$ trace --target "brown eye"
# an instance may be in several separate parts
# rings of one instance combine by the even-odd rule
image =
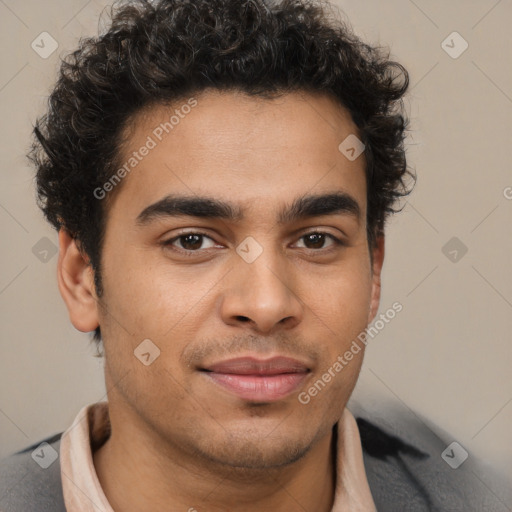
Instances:
[[[322,248],[325,242],[325,235],[317,233],[313,233],[305,236],[304,237],[306,247],[315,249],[319,249]]]
[[[303,241],[303,247],[309,249],[323,249],[330,246],[335,245],[341,244],[341,241],[334,237],[334,236],[327,233],[317,232],[313,232],[302,236],[302,237],[299,239]],[[330,240],[332,242],[326,246],[325,243]]]
[[[205,249],[210,248],[215,246],[215,242],[209,237],[201,233],[185,233],[169,240],[163,243],[165,246],[169,246],[178,250],[196,252],[201,249]],[[204,246],[206,242],[210,243],[206,247]]]
[[[203,236],[198,234],[188,234],[186,235],[180,236],[178,240],[179,240],[182,248],[188,250],[196,250],[200,248],[203,242]]]

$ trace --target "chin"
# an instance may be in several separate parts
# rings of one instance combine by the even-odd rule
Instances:
[[[278,468],[292,464],[305,456],[314,444],[314,440],[309,435],[307,439],[304,432],[298,432],[294,439],[289,430],[283,429],[285,435],[279,436],[256,433],[252,435],[249,431],[231,435],[225,432],[224,438],[211,441],[206,445],[196,446],[196,455],[216,464],[235,469],[258,470]]]

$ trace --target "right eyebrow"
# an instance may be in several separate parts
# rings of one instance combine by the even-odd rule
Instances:
[[[140,225],[145,225],[159,218],[165,217],[182,216],[190,216],[202,218],[213,218],[234,221],[242,220],[243,216],[239,208],[223,201],[217,199],[206,197],[197,197],[168,195],[145,208],[137,217],[136,222]]]

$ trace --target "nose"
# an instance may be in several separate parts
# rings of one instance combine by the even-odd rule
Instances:
[[[225,324],[233,326],[245,326],[261,334],[268,334],[280,329],[290,329],[298,325],[302,320],[304,312],[303,303],[297,295],[291,269],[286,269],[285,263],[279,264],[276,257],[268,256],[269,251],[265,251],[255,262],[247,263],[241,259],[235,263],[235,267],[229,273],[221,304],[221,316]]]

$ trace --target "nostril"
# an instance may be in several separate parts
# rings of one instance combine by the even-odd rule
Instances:
[[[235,317],[237,318],[236,319],[243,322],[249,322],[250,320],[249,318],[244,316],[239,315]]]

